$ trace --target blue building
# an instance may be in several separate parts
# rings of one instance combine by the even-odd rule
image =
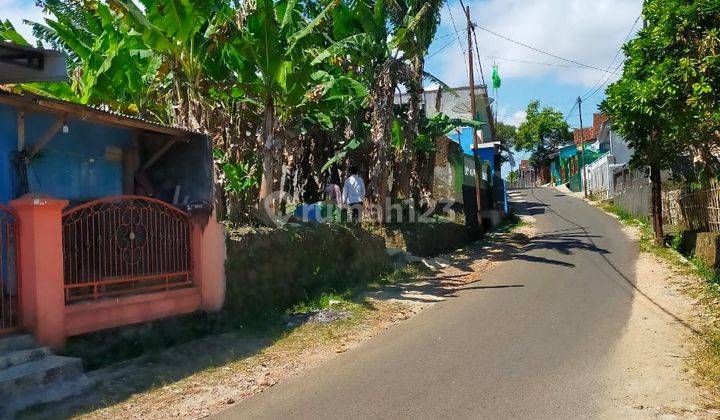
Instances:
[[[108,196],[127,195],[140,195],[149,196],[178,205],[203,202],[212,203],[212,187],[211,146],[206,136],[178,128],[166,126],[81,105],[34,96],[0,92],[0,204],[4,204],[27,193],[69,200],[71,205]]]
[[[487,209],[491,209],[507,211],[507,206],[505,182],[501,177],[501,148],[499,142],[486,142],[478,145],[479,149],[476,154],[483,167],[482,170],[482,179],[483,183],[487,183],[488,192],[483,199],[483,208],[488,205]],[[472,138],[473,134],[473,129],[468,127],[463,127],[449,134],[448,137],[459,143],[462,149],[463,153],[469,156],[473,156],[474,147]],[[483,131],[483,139],[485,135]]]

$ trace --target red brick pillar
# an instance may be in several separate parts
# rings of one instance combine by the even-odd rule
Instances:
[[[18,224],[20,303],[22,327],[33,333],[40,344],[56,348],[62,346],[65,340],[65,310],[62,241],[62,209],[68,205],[67,201],[30,195],[26,195],[9,203],[17,215]]]
[[[201,293],[201,308],[207,311],[217,311],[221,309],[224,303],[226,286],[225,279],[225,259],[226,255],[224,226],[216,220],[214,211],[205,225],[197,220],[192,220],[191,229],[191,247],[193,267],[192,271],[193,281]]]

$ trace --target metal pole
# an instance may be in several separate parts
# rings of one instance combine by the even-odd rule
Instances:
[[[479,165],[479,145],[477,139],[477,130],[474,126],[472,130],[473,140],[473,154],[475,166],[476,190],[476,199],[478,226],[481,234],[483,231],[481,186],[482,184],[482,165]],[[470,18],[470,7],[466,5],[466,10],[468,47],[468,62],[470,97],[470,103],[471,119],[476,122],[476,106],[475,87],[473,66],[472,43],[472,24]]]
[[[582,117],[582,98],[578,96],[578,103],[580,123],[580,128],[581,150],[581,165],[583,170],[584,178],[582,175],[581,178],[584,190],[584,196],[586,199],[588,195],[587,182],[587,169],[585,163],[585,158],[584,135],[584,131]]]

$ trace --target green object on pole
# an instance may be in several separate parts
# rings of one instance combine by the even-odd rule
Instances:
[[[500,88],[502,82],[500,77],[499,74],[497,66],[493,66],[492,77],[493,84],[493,88],[496,89]]]

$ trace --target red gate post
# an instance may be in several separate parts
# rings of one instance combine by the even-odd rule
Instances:
[[[68,201],[30,195],[26,195],[9,203],[17,214],[19,253],[20,310],[23,328],[32,331],[40,344],[58,348],[65,343],[65,307],[62,244],[62,209],[68,205]]]
[[[216,219],[214,211],[206,222],[195,219],[191,219],[191,247],[193,267],[193,281],[200,290],[203,310],[210,311],[217,311],[221,309],[224,303],[226,287],[225,278],[225,234],[223,226]]]

